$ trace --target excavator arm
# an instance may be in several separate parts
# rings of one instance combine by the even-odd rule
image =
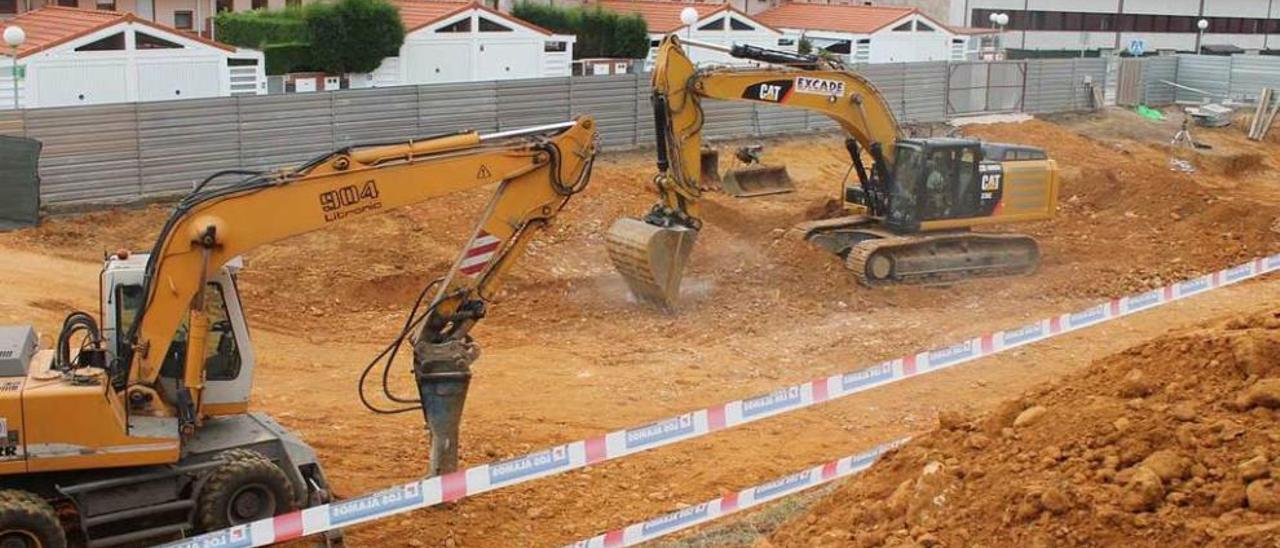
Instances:
[[[701,134],[705,119],[701,99],[761,102],[822,113],[838,123],[848,136],[847,144],[864,188],[873,192],[887,180],[899,131],[897,121],[881,93],[868,80],[823,58],[739,45],[732,48],[696,42],[682,42],[675,34],[666,36],[659,47],[653,73],[653,102],[659,173],[654,177],[660,200],[642,221],[623,218],[615,223],[609,232],[610,256],[636,297],[666,309],[673,309],[685,265],[701,225],[698,201],[701,197]],[[682,48],[682,43],[725,51],[733,56],[774,64],[774,68],[740,68],[720,67],[698,70]],[[871,170],[863,169],[860,150],[866,150],[873,159]]]
[[[586,186],[598,144],[592,118],[582,117],[570,122],[488,135],[467,132],[393,144],[346,148],[317,158],[297,168],[269,173],[233,172],[249,176],[227,186],[197,190],[182,201],[164,227],[147,263],[143,307],[128,334],[132,353],[117,359],[126,365],[130,413],[177,416],[183,433],[191,433],[202,417],[201,394],[204,384],[203,350],[209,321],[200,289],[227,261],[265,244],[460,191],[496,184],[496,189],[462,254],[441,281],[424,315],[419,318],[414,364],[425,412],[437,439],[448,438],[443,454],[433,454],[432,470],[456,464],[456,429],[469,375],[467,366],[477,353],[467,333],[484,314],[484,296],[491,294],[530,239],[562,209],[570,198]],[[189,325],[185,366],[176,393],[165,393],[157,381],[166,352],[183,322]]]

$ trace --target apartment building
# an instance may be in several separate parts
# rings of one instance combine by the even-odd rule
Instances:
[[[1194,52],[1202,49],[1223,52],[1280,52],[1280,0],[951,0],[949,23],[954,26],[992,27],[989,17],[993,13],[1008,14],[1009,21],[1001,38],[1006,49],[1037,51],[1110,51],[1127,49],[1136,42],[1148,54],[1165,51]],[[1208,23],[1202,34],[1197,24],[1202,20]]]

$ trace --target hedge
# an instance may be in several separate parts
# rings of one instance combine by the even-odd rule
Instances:
[[[311,43],[312,61],[328,73],[371,72],[379,66],[383,58],[397,55],[404,40],[404,27],[397,8],[384,0],[341,0],[335,3],[315,3],[306,7],[306,23]]]
[[[293,72],[310,72],[319,70],[317,66],[311,64],[311,47],[309,43],[301,42],[270,44],[263,47],[266,73],[273,75],[287,74]]]
[[[379,66],[383,58],[397,55],[404,38],[404,28],[397,9],[385,0],[338,0],[334,2],[322,2],[277,11],[223,12],[215,18],[217,38],[227,44],[263,50],[268,74],[281,74],[298,70],[320,71],[336,74],[354,72],[371,72]]]
[[[645,58],[650,50],[647,23],[637,14],[621,14],[603,9],[599,5],[578,7],[564,7],[522,2],[515,5],[511,13],[515,17],[558,33],[576,35],[577,39],[574,49],[574,58],[606,57],[625,58]]]
[[[307,42],[306,22],[302,19],[301,9],[293,8],[283,12],[267,12],[258,10],[243,12],[221,12],[215,17],[216,37],[221,42],[236,46],[259,49],[268,44]]]

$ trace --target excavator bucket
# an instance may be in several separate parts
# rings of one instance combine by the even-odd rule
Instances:
[[[721,183],[724,192],[735,197],[749,197],[794,192],[796,188],[787,171],[785,166],[752,165],[728,171]]]
[[[623,277],[632,294],[638,299],[669,311],[674,310],[679,294],[684,268],[696,240],[698,231],[684,227],[666,228],[652,225],[638,219],[622,218],[613,224],[606,236],[608,254],[615,267]]]
[[[699,184],[702,191],[711,191],[720,190],[721,186],[721,178],[719,172],[719,154],[716,149],[708,148],[702,148],[700,151],[701,174]]]

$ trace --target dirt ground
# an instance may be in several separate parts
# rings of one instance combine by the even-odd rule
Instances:
[[[808,512],[784,525],[767,544],[778,546],[994,546],[1100,546],[1115,545],[1276,546],[1280,539],[1280,350],[1280,309],[1273,306],[1264,312],[1225,319],[1164,336],[1100,360],[1084,370],[1034,389],[976,418],[959,413],[943,413],[936,429],[883,458],[870,472],[847,483]]]
[[[694,252],[679,314],[662,315],[633,303],[606,259],[602,234],[615,217],[644,213],[653,198],[644,184],[654,171],[649,152],[603,154],[590,187],[534,242],[474,335],[484,348],[466,407],[461,454],[465,464],[484,463],[767,390],[1091,304],[1099,298],[1131,292],[1280,250],[1274,226],[1280,214],[1280,157],[1275,144],[1248,142],[1236,129],[1200,130],[1197,139],[1213,144],[1192,176],[1167,170],[1169,132],[1127,133],[1143,120],[1123,111],[1105,115],[965,128],[980,138],[1045,146],[1063,171],[1061,216],[1051,221],[1015,227],[1040,239],[1045,263],[1035,276],[969,282],[948,287],[869,289],[859,287],[835,257],[780,235],[837,193],[848,164],[838,137],[826,135],[770,140],[766,160],[786,163],[800,190],[793,194],[743,200],[714,195],[704,203],[706,226]],[[489,546],[562,544],[928,428],[940,411],[978,412],[1045,380],[1084,367],[1089,361],[1214,314],[1248,311],[1280,295],[1280,282],[1263,279],[1067,337],[813,409],[559,477],[356,528],[348,535],[354,545]],[[425,440],[420,415],[377,416],[361,407],[354,389],[359,370],[390,339],[424,283],[445,272],[488,196],[483,192],[460,194],[263,247],[248,256],[240,281],[258,358],[253,409],[270,413],[317,448],[339,495],[353,495],[420,476],[425,469]],[[163,206],[52,218],[36,229],[0,235],[0,247],[14,267],[0,270],[0,323],[31,322],[50,335],[71,308],[94,310],[102,252],[123,247],[146,250],[167,213]],[[411,388],[406,364],[395,385],[405,393]]]

